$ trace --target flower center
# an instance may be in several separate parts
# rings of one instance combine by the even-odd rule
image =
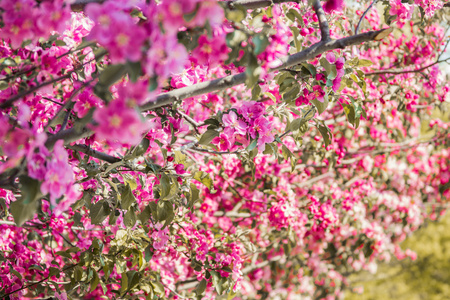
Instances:
[[[212,51],[212,47],[208,44],[204,44],[202,47],[202,52],[207,53],[205,54],[210,54]]]
[[[111,118],[110,123],[113,127],[118,128],[120,127],[122,123],[122,119],[117,115],[115,115]]]

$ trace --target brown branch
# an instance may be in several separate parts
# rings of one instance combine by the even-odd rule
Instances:
[[[254,9],[271,6],[273,4],[289,3],[290,2],[298,3],[300,1],[290,0],[235,0],[233,1],[224,1],[228,6],[232,8],[237,5],[243,6],[246,9]],[[92,3],[102,3],[106,0],[76,0],[71,5],[71,9],[74,11],[82,11],[87,4]]]
[[[141,106],[141,110],[145,111],[172,104],[175,101],[180,100],[208,93],[233,87],[245,83],[247,77],[245,72],[236,74],[213,80],[199,83],[167,92],[159,95],[152,101],[150,101]],[[280,65],[279,67],[269,70],[270,73],[282,69],[294,66],[306,61],[314,59],[316,56],[328,51],[358,44],[370,41],[377,41],[382,39],[384,34],[392,29],[383,29],[376,31],[372,31],[336,40],[325,41],[321,41],[302,51],[292,55],[279,59]]]
[[[66,145],[66,148],[81,152],[91,157],[92,157],[111,163],[115,163],[121,161],[121,159],[107,154],[90,148],[89,146],[81,144],[78,144],[74,145]]]
[[[315,11],[319,21],[319,26],[321,33],[321,41],[329,41],[330,39],[330,31],[327,19],[324,11],[320,2],[320,0],[314,0],[312,6],[313,4],[314,11]]]
[[[447,62],[450,58],[448,58],[444,60],[437,61],[421,68],[413,70],[405,70],[401,69],[387,70],[383,70],[365,73],[366,76],[370,76],[384,74],[400,74],[415,73],[419,73],[426,69],[442,62]]]

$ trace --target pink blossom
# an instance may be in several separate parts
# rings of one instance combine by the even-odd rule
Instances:
[[[266,135],[270,130],[270,125],[269,121],[265,118],[261,116],[254,121],[249,128],[249,132],[251,137],[254,139],[259,135],[260,136]]]
[[[324,101],[324,99],[325,93],[320,85],[315,85],[313,88],[313,92],[307,96],[310,101],[314,99],[318,100],[318,101],[323,103]]]
[[[390,15],[398,16],[399,19],[403,21],[411,19],[413,11],[414,11],[414,6],[410,4],[406,3],[403,3],[402,0],[389,0],[390,9],[389,12]]]
[[[232,146],[232,139],[226,134],[222,132],[217,137],[213,138],[212,143],[218,146],[218,149],[221,151],[228,151]]]
[[[160,250],[165,248],[167,243],[169,240],[168,232],[168,227],[165,227],[165,228],[161,230],[163,224],[159,223],[155,225],[155,229],[152,233],[151,236],[153,240],[153,246],[155,250]]]
[[[75,102],[74,109],[73,109],[77,114],[79,118],[83,118],[88,112],[91,108],[99,107],[101,106],[101,102],[98,98],[93,95],[91,90],[85,90],[79,94],[76,101]]]
[[[44,181],[41,186],[41,192],[44,194],[50,194],[50,201],[52,206],[56,206],[56,199],[62,196],[69,190],[73,183],[74,177],[72,168],[68,162],[68,156],[66,151],[64,148],[62,139],[55,143],[53,155],[50,161],[47,161],[47,165],[46,169],[45,177]]]
[[[257,102],[253,101],[248,101],[250,102],[243,102],[241,108],[240,106],[238,110],[239,114],[243,116],[245,120],[250,121],[252,121],[262,115],[265,111],[265,109],[262,103]]]
[[[51,156],[50,155],[49,151],[45,147],[41,147],[37,149],[30,155],[29,153],[28,157],[27,162],[28,175],[32,178],[36,179],[40,181],[44,180],[47,171],[46,164],[47,157]]]
[[[127,103],[127,106],[133,107],[139,105],[143,103],[149,99],[148,86],[148,82],[145,80],[139,80],[136,82],[129,82],[119,85],[118,90],[118,98]]]
[[[225,35],[219,35],[215,36],[210,40],[207,35],[201,35],[198,41],[198,46],[192,52],[192,59],[199,64],[207,64],[211,67],[215,66],[228,58],[228,54],[229,50],[226,44]]]
[[[134,22],[131,16],[123,11],[114,1],[108,1],[104,4],[90,3],[86,6],[85,12],[95,23],[88,37],[89,39],[97,41],[108,49],[110,57],[113,63],[122,63],[127,60],[136,61],[140,59],[142,54],[141,49],[147,35],[145,29]]]
[[[328,13],[332,12],[333,11],[342,11],[342,10],[344,6],[344,1],[342,0],[327,0],[325,4],[323,6],[324,11]]]
[[[225,126],[232,127],[239,134],[245,135],[248,125],[243,121],[238,119],[238,117],[234,111],[230,111],[229,113],[222,116],[222,120]]]
[[[142,116],[135,109],[127,107],[124,101],[117,100],[113,100],[105,107],[97,109],[94,113],[93,117],[97,125],[93,128],[95,131],[98,138],[107,140],[112,142],[116,141],[127,144],[138,144],[141,140],[144,133],[150,129],[150,123],[142,120]]]

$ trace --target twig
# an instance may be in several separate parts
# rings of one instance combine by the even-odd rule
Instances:
[[[450,60],[450,57],[448,58],[443,60],[437,61],[421,68],[413,70],[383,70],[365,73],[366,76],[378,75],[383,74],[398,74],[415,73],[419,73],[426,69],[442,62],[448,62],[446,61]]]
[[[96,150],[90,148],[89,146],[81,144],[76,144],[74,145],[67,145],[66,148],[67,148],[81,152],[87,155],[110,163],[115,163],[121,161],[121,159]]]
[[[373,5],[378,1],[376,0],[374,0],[368,7],[365,12],[364,12],[360,18],[356,28],[355,30],[355,34],[357,34],[361,23],[365,16],[369,11]]]
[[[38,281],[32,283],[28,285],[24,286],[6,294],[0,296],[1,299],[6,298],[10,295],[11,295],[22,290],[27,289],[30,287],[34,286],[45,281],[46,280],[51,277],[50,275]],[[79,264],[75,264],[68,266],[63,269],[62,268],[62,272],[66,271],[78,265]]]

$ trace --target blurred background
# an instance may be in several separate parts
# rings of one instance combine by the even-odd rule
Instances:
[[[450,299],[450,215],[446,214],[436,222],[428,221],[423,227],[402,243],[402,249],[410,249],[418,254],[415,262],[408,258],[401,261],[393,259],[390,264],[380,264],[376,274],[371,274],[367,272],[356,273],[350,277],[350,282],[351,288],[355,291],[364,289],[362,293],[357,293],[350,291],[346,292],[345,300],[441,300]]]

